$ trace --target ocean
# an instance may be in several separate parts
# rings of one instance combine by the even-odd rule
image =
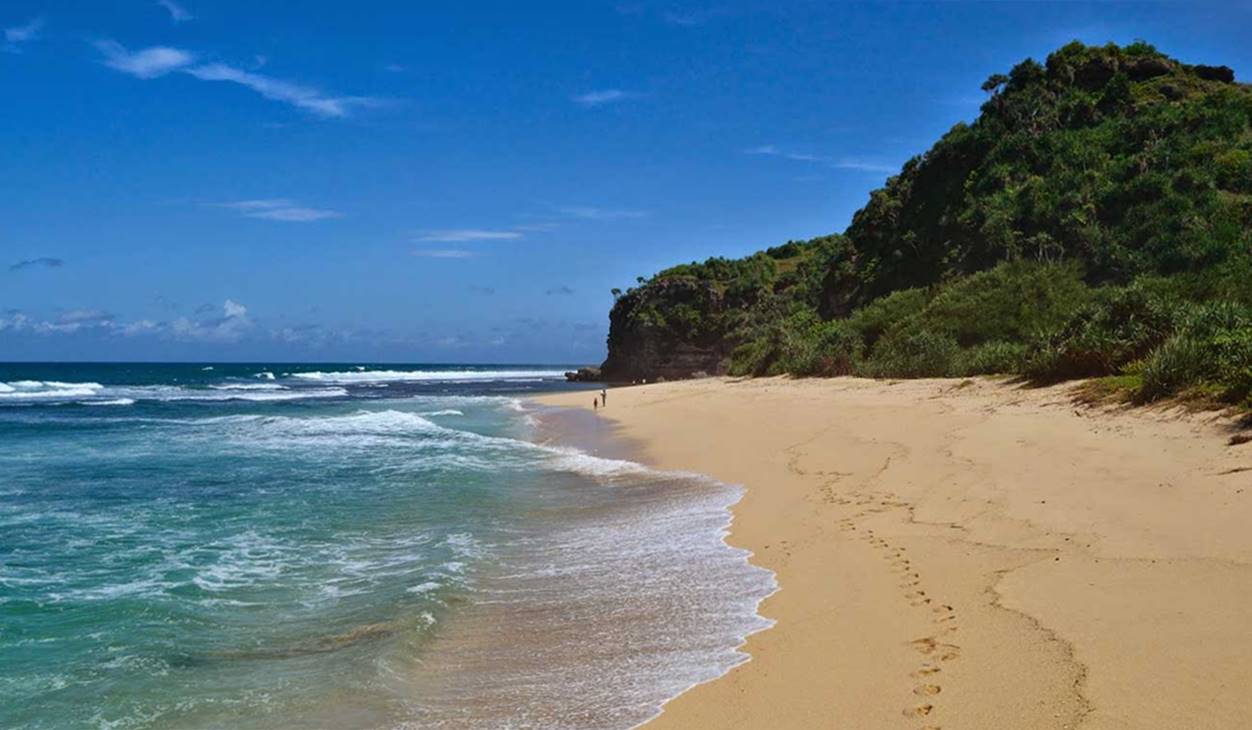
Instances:
[[[528,396],[582,386],[565,384],[559,367],[321,364],[0,364],[0,728],[630,728],[655,715],[663,701],[748,659],[738,648],[746,636],[769,625],[756,607],[775,588],[773,577],[723,541],[740,488],[693,474],[656,471],[622,457],[607,426],[594,415],[541,409]]]

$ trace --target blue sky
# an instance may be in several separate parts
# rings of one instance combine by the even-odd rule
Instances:
[[[520,2],[472,3],[157,0],[5,0],[0,18],[0,359],[296,360],[478,362],[596,362],[603,357],[611,290],[673,263],[726,255],[842,230],[870,190],[955,123],[976,116],[984,78],[1075,39],[1096,43],[1144,39],[1188,62],[1231,65],[1242,80],[1252,74],[1252,8],[1188,3],[898,4],[815,2]]]

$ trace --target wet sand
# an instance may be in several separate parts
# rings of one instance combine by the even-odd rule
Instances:
[[[614,389],[599,417],[642,446],[644,460],[662,468],[695,470],[748,488],[736,511],[730,542],[755,552],[754,562],[775,572],[781,589],[760,607],[777,625],[751,637],[745,647],[753,660],[672,700],[649,728],[1236,728],[1252,723],[1252,695],[1242,686],[1252,672],[1252,444],[1230,445],[1230,423],[1216,414],[1185,414],[1175,409],[1109,409],[1074,405],[1070,386],[1030,390],[991,381],[733,380],[713,379]],[[544,396],[541,403],[590,409],[585,393]]]

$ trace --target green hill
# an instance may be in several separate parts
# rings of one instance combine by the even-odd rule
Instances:
[[[1252,384],[1252,87],[1236,83],[1230,68],[1179,63],[1146,44],[1094,47],[1072,43],[1051,54],[1043,65],[1029,59],[982,85],[988,97],[976,122],[957,125],[873,193],[843,234],[787,244],[739,260],[715,259],[670,268],[615,296],[604,376],[616,380],[688,376],[696,372],[907,377],[1008,373],[1044,380],[1115,374],[1142,400],[1193,389],[1232,401],[1247,401]]]

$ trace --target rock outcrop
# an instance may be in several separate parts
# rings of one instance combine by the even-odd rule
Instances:
[[[607,358],[601,368],[604,379],[616,381],[628,381],[687,378],[698,372],[721,374],[727,369],[732,344],[717,325],[718,316],[725,308],[725,297],[713,283],[686,277],[674,277],[656,281],[648,286],[635,289],[618,298],[610,314],[610,329]]]

